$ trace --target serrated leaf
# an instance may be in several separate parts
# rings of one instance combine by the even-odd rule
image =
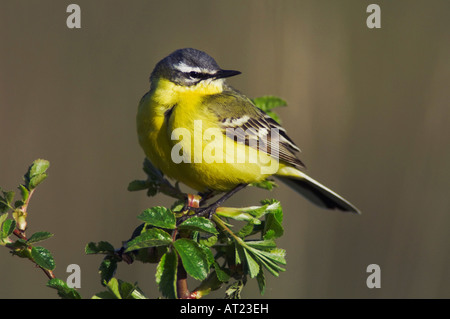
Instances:
[[[67,284],[67,283],[62,280],[57,278],[52,278],[54,279],[50,279],[47,283],[47,286],[51,288],[56,289],[59,296],[63,299],[81,299],[81,295],[74,288],[70,288]]]
[[[16,226],[16,222],[15,221],[11,219],[7,219],[2,223],[0,223],[1,227],[1,235],[0,237],[5,238],[9,237],[13,232]]]
[[[127,248],[125,252],[136,250],[143,248],[162,246],[167,245],[172,243],[172,239],[171,235],[161,229],[157,228],[151,228],[142,233],[125,244]]]
[[[274,254],[264,251],[251,248],[250,250],[252,253],[257,259],[272,275],[277,276],[279,275],[279,271],[284,271],[286,270],[277,264],[279,263],[285,265],[286,263],[285,259],[282,257],[276,254]]]
[[[49,238],[53,236],[53,234],[49,232],[36,232],[29,237],[27,241],[28,244],[35,243],[41,241],[42,241]]]
[[[216,273],[216,275],[219,281],[224,282],[228,282],[230,278],[230,275],[223,269],[219,266],[217,262],[214,262],[213,266]]]
[[[159,290],[164,297],[171,299],[177,299],[176,281],[177,277],[177,265],[178,265],[176,252],[172,251],[167,251],[162,257],[157,267],[156,277],[156,281],[158,285]]]
[[[242,264],[242,260],[244,260],[245,256],[241,243],[236,240],[234,241],[235,251],[235,264],[237,265]]]
[[[262,269],[261,269],[259,273],[256,278],[257,280],[258,285],[260,292],[261,295],[264,295],[265,291],[266,284],[265,279],[264,273]]]
[[[174,246],[177,252],[181,258],[183,265],[187,273],[194,278],[198,280],[204,280],[207,276],[209,272],[209,267],[207,257],[202,248],[195,242],[189,239],[182,238],[174,241]]]
[[[274,96],[263,96],[256,98],[252,99],[253,103],[259,108],[266,112],[270,111],[275,108],[280,107],[287,106],[287,102],[284,100],[278,97]]]
[[[185,229],[194,231],[205,232],[213,234],[218,234],[218,232],[213,222],[212,223],[209,219],[202,217],[194,216],[186,220],[178,226],[178,229]]]
[[[251,278],[255,278],[258,274],[260,271],[260,267],[258,263],[253,257],[251,253],[246,249],[243,249],[246,261],[246,267]]]
[[[244,237],[248,236],[253,233],[254,227],[254,223],[251,221],[250,221],[236,233],[237,236],[241,238],[246,238]]]
[[[267,206],[267,213],[263,233],[263,238],[268,240],[269,239],[277,238],[282,236],[284,232],[284,227],[283,229],[282,223],[283,217],[282,208],[279,201],[273,200],[266,200],[261,202]]]
[[[114,248],[109,242],[103,241],[97,242],[99,243],[90,242],[86,245],[85,249],[85,253],[88,254],[101,254],[114,253]]]
[[[46,171],[50,165],[48,161],[41,159],[39,159],[34,161],[32,165],[29,168],[24,178],[26,183],[25,187],[29,190],[31,190],[37,187],[47,176]]]
[[[138,216],[139,219],[150,225],[157,227],[169,229],[174,229],[176,226],[176,221],[175,216],[172,211],[164,207],[160,206],[156,206],[145,210]]]
[[[50,164],[49,161],[42,159],[38,159],[34,161],[29,170],[29,176],[31,177],[45,173],[48,168]]]
[[[52,255],[49,250],[43,247],[37,246],[36,247],[32,247],[31,252],[31,256],[34,262],[40,266],[41,267],[48,270],[54,270],[55,266],[55,263]]]

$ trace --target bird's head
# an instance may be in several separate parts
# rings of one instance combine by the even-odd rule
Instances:
[[[185,88],[194,89],[199,86],[205,87],[212,86],[222,86],[225,78],[240,74],[242,72],[231,70],[225,70],[221,69],[213,58],[203,51],[191,48],[186,48],[177,50],[160,61],[155,67],[150,78],[152,85],[162,79],[167,80],[176,85]]]

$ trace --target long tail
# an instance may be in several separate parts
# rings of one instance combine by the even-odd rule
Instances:
[[[360,214],[360,211],[355,206],[339,195],[300,171],[292,167],[284,167],[278,171],[276,177],[293,189],[320,207],[331,209],[337,209],[346,212],[350,212]]]

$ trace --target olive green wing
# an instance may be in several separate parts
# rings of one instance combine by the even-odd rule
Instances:
[[[252,101],[244,95],[231,88],[219,94],[212,95],[205,97],[202,104],[206,111],[215,115],[221,128],[226,136],[233,139],[237,142],[255,148],[268,154],[275,158],[285,162],[298,168],[303,168],[306,166],[296,157],[295,153],[300,151],[286,133],[285,129],[281,126],[266,113],[254,105]]]

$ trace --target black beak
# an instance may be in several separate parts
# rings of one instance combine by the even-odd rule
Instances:
[[[221,78],[225,78],[241,74],[241,72],[240,71],[230,70],[220,70],[214,74],[214,76],[216,79]]]

